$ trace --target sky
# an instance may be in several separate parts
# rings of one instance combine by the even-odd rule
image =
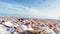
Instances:
[[[60,19],[59,16],[60,18],[60,0],[0,0],[0,16],[16,16],[24,18],[38,18],[51,19]]]

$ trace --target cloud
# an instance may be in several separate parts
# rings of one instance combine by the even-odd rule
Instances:
[[[52,19],[58,19],[58,17],[60,16],[60,4],[59,3],[60,3],[60,1],[57,0],[55,1],[55,0],[52,1],[52,0],[49,0],[48,1],[46,0],[45,2],[39,3],[39,6],[38,3],[35,4],[36,6],[35,7],[28,7],[28,6],[25,6],[20,4],[18,5],[19,4],[5,3],[5,2],[0,2],[0,15],[3,15],[4,16],[5,15],[6,16],[7,15],[8,16],[12,15],[12,16],[19,16],[24,18],[30,17],[30,18],[52,18]],[[31,2],[30,2],[31,3]],[[28,4],[27,4],[28,5]],[[38,5],[38,6],[37,5]]]
[[[9,15],[17,16],[26,17],[24,16],[29,17],[35,17],[36,19],[36,16],[40,14],[40,11],[38,9],[31,7],[33,8],[26,7],[22,5],[18,5],[6,3],[4,2],[0,2],[0,14],[1,12],[0,16],[1,15],[5,16],[4,15],[10,16]]]

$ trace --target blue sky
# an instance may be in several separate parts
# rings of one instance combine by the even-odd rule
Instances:
[[[0,16],[18,16],[24,18],[44,18],[55,19],[59,19],[60,13],[60,0],[0,0]]]

